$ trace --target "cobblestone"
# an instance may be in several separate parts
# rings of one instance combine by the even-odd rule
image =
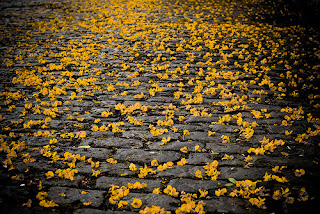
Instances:
[[[81,202],[79,203],[87,203],[90,201],[93,203],[89,204],[93,207],[97,207],[101,206],[104,200],[103,196],[105,192],[104,191],[92,190],[86,190],[76,189],[64,187],[51,187],[48,192],[48,198],[60,204],[68,204],[75,203],[79,201]]]
[[[319,32],[294,22],[299,17],[277,1],[232,0],[226,1],[137,0],[133,1],[76,0],[19,0],[13,1],[5,0],[0,3],[0,213],[63,213],[84,214],[157,213],[161,209],[175,213],[306,213],[317,209],[319,201],[320,122],[319,63]]]

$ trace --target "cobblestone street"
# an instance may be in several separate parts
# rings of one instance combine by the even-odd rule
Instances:
[[[320,118],[319,70],[320,66],[319,32],[309,26],[300,25],[298,16],[284,5],[261,0],[219,0],[215,1],[197,0],[130,0],[126,1],[80,0],[29,0],[5,1],[0,2],[0,176],[0,213],[68,213],[73,214],[134,213],[303,213],[316,210],[319,204]]]

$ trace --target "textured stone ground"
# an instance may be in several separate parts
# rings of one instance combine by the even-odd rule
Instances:
[[[296,24],[297,17],[282,6],[258,0],[228,1],[156,1],[150,0],[128,1],[20,1],[1,1],[0,32],[1,55],[0,120],[1,135],[0,142],[0,213],[119,213],[126,212],[155,213],[167,211],[179,213],[299,213],[314,209],[319,200],[319,135],[320,131],[319,106],[319,39],[313,30]]]

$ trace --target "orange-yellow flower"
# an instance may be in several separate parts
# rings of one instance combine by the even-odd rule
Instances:
[[[121,200],[118,204],[118,208],[123,208],[128,205],[128,202],[126,201]]]
[[[183,133],[183,135],[190,135],[190,132],[188,130],[184,130]]]
[[[39,203],[40,206],[47,207],[51,207],[60,206],[54,202],[51,200],[52,201],[45,200],[41,200]]]
[[[294,171],[296,177],[300,177],[305,174],[305,170],[303,169],[296,169],[295,172]]]
[[[223,189],[219,189],[215,191],[215,195],[218,196],[224,195],[227,191],[227,189],[225,188],[221,188]]]
[[[129,168],[131,171],[136,171],[137,169],[135,165],[136,164],[130,163]]]
[[[133,198],[133,202],[131,204],[132,207],[135,208],[140,208],[142,205],[142,201],[139,199],[137,199]]]
[[[155,188],[152,193],[155,194],[160,194],[161,193],[160,188]]]
[[[45,174],[48,180],[49,179],[54,177],[54,173],[51,171],[49,171],[46,173]]]
[[[202,190],[199,189],[200,195],[199,197],[201,197],[199,198],[207,196],[208,192],[207,190],[202,191]]]
[[[195,177],[199,178],[203,178],[203,177],[200,170],[197,170],[195,174]]]
[[[159,164],[157,160],[152,160],[151,162],[151,166],[158,166]]]

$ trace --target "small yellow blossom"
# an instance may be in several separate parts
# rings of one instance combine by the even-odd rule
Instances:
[[[142,205],[142,201],[139,199],[137,199],[133,198],[133,202],[131,204],[132,207],[135,208],[140,208]]]

